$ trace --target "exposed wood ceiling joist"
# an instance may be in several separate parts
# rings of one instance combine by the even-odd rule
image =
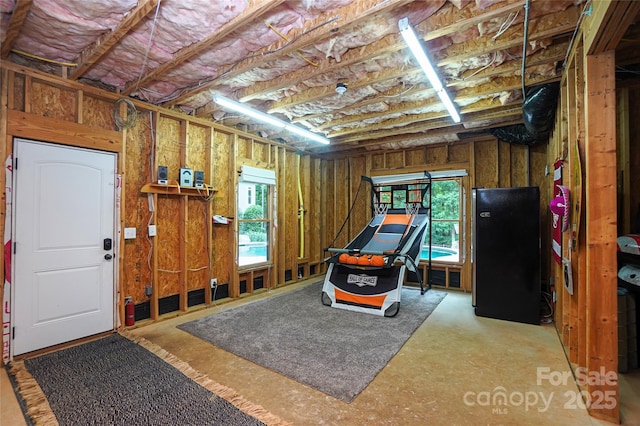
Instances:
[[[18,0],[0,13],[4,27],[0,33],[3,57],[26,66],[31,66],[128,96],[241,128],[316,153],[340,153],[417,144],[450,143],[470,136],[481,137],[496,127],[521,123],[522,90],[520,80],[524,38],[525,0],[441,0],[421,1],[399,0],[326,0],[315,2],[299,0],[232,0],[206,4],[192,0],[92,0],[90,9],[82,3],[57,0]],[[576,26],[584,18],[585,0],[530,1],[525,85],[529,87],[557,82]],[[398,29],[398,19],[406,17],[423,41],[463,118],[459,125],[452,122],[408,51]],[[314,143],[270,128],[211,103],[213,91],[330,137],[330,147],[316,147]],[[626,14],[612,9],[607,19],[622,18],[626,27],[635,28],[639,6],[626,5]],[[626,29],[615,29],[622,38],[620,45],[633,57],[639,43],[623,38]],[[348,86],[343,96],[335,92],[337,82]],[[638,61],[629,58],[630,75]],[[28,59],[11,51],[29,53]],[[49,61],[46,67],[33,57]]]

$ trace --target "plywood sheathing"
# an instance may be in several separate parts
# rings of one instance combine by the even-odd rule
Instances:
[[[152,242],[145,238],[147,234],[146,226],[152,218],[152,213],[149,209],[147,194],[141,193],[139,189],[151,180],[150,165],[150,159],[152,140],[150,120],[150,113],[139,115],[134,126],[127,131],[127,147],[125,168],[126,172],[126,184],[121,198],[127,207],[124,222],[126,227],[135,227],[138,238],[125,240],[123,250],[127,253],[124,257],[124,273],[121,279],[122,295],[133,297],[133,302],[137,304],[149,300],[144,290],[145,285],[152,285],[153,277],[152,272],[153,268],[151,256],[152,250]]]
[[[499,142],[494,140],[494,141],[483,142],[474,144],[474,151],[476,168],[475,169],[475,186],[479,187],[494,188],[499,187],[499,149],[498,151]]]
[[[213,139],[213,154],[215,161],[212,166],[211,183],[218,191],[214,194],[212,210],[214,214],[230,218],[236,220],[235,205],[235,174],[234,163],[231,162],[233,150],[233,135],[228,133],[214,132]],[[230,225],[213,225],[211,230],[212,238],[211,254],[212,270],[212,278],[217,278],[219,284],[229,284],[232,277],[235,241],[234,236],[234,225],[232,221]]]

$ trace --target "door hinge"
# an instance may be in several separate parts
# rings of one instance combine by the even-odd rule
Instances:
[[[17,250],[17,242],[14,242],[13,245],[13,254],[16,254]]]
[[[15,340],[15,327],[13,327],[12,330],[12,340]]]
[[[18,160],[17,156],[14,160],[13,170],[17,170],[18,168]]]

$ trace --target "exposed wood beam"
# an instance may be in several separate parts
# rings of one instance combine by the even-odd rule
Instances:
[[[379,56],[406,48],[399,34],[391,34],[371,45],[344,54],[339,63],[334,61],[325,61],[325,65],[322,69],[310,70],[306,67],[284,76],[279,77],[276,82],[260,82],[245,90],[240,97],[240,101],[245,101],[274,92],[288,86],[298,84],[309,78],[313,78],[332,69],[339,67],[346,67],[362,61],[374,59]],[[480,13],[473,4],[459,10],[449,3],[418,26],[422,33],[426,34],[423,40],[430,40],[447,35],[497,16],[505,15],[522,6],[523,2],[519,1],[510,5],[490,8]],[[453,22],[453,24],[442,27],[442,22]]]
[[[452,34],[491,20],[517,11],[523,7],[526,1],[521,0],[512,0],[505,5],[504,1],[482,10],[478,10],[475,2],[462,9],[457,9],[451,2],[448,5],[449,10],[444,9],[423,21],[416,26],[417,30],[424,34],[423,40],[427,41]],[[451,24],[442,27],[439,22],[443,19]]]
[[[640,12],[640,2],[636,1],[615,1],[608,0],[593,2],[593,12],[584,18],[584,27],[585,39],[584,43],[587,54],[592,54],[604,52],[615,49],[624,34],[632,23],[634,23]]]
[[[495,67],[489,67],[479,71],[470,69],[466,74],[470,77],[464,78],[451,79],[446,85],[451,88],[483,81],[491,78],[516,75],[521,69],[521,61],[509,61]],[[335,92],[332,87],[309,88],[305,94],[296,94],[274,103],[268,113],[282,112],[292,107],[305,103],[318,101],[326,97],[336,96]],[[370,73],[365,77],[358,80],[355,85],[349,84],[349,90],[361,88],[373,84],[404,77],[411,74],[422,73],[420,69],[407,70],[399,68],[378,72]],[[554,63],[563,59],[569,43],[562,43],[534,53],[527,61],[527,67],[530,69],[543,64]],[[371,97],[350,105],[348,109],[358,109],[381,101],[389,97],[397,96],[408,91],[407,86],[399,86],[375,97]],[[305,116],[306,119],[320,117],[327,117],[326,113]],[[409,94],[416,94],[412,90]],[[293,119],[293,123],[299,119]]]
[[[386,120],[376,126],[376,127],[384,130],[376,132],[372,132],[369,128],[365,127],[340,131],[328,135],[330,138],[342,141],[376,139],[389,136],[396,134],[411,133],[418,131],[423,131],[456,126],[463,126],[453,122],[446,112],[439,111],[425,114],[417,114],[407,115],[400,118]],[[504,106],[495,101],[485,99],[467,107],[460,112],[465,115],[465,122],[486,120],[500,118],[507,116],[522,116],[521,101]],[[415,124],[415,128],[410,126]]]
[[[33,0],[17,0],[14,7],[10,20],[8,24],[5,38],[0,51],[0,58],[7,58],[13,47],[14,43],[22,28],[24,22],[31,8]]]
[[[156,78],[166,73],[189,59],[202,53],[208,49],[213,45],[226,37],[234,31],[248,24],[260,16],[284,2],[284,0],[253,0],[249,6],[233,19],[223,25],[209,36],[203,39],[198,42],[185,47],[174,54],[171,60],[164,63],[147,73],[140,82],[130,82],[123,91],[123,95],[128,95],[138,87],[143,86],[151,82]],[[198,87],[198,91],[203,91],[202,87]]]
[[[295,94],[274,103],[269,113],[283,112],[290,108],[309,102],[319,101],[324,98],[337,96],[333,86],[311,87],[304,93]],[[503,75],[512,75],[520,70],[522,64],[517,61],[508,61],[496,67],[489,67],[479,73],[472,69],[465,73],[472,77],[450,80],[447,87],[454,87],[472,82]],[[349,85],[350,91],[387,80],[397,79],[408,75],[422,72],[419,68],[409,69],[395,69],[371,73],[360,79],[354,84]],[[534,53],[528,58],[527,67],[531,68],[547,63],[553,63],[563,59],[569,43],[562,43]],[[485,53],[498,51],[513,47],[522,43],[522,37],[499,44],[486,42]],[[197,116],[201,117],[209,115],[218,109],[210,103],[198,109]],[[360,102],[352,105],[348,109],[355,109],[381,101],[375,98],[368,98]],[[381,96],[393,96],[405,91],[407,87],[397,87]],[[538,38],[546,38],[550,35],[557,35],[552,28],[549,33],[546,29],[540,37],[535,34],[531,36],[532,41]],[[462,51],[477,52],[477,46],[465,45]],[[458,60],[463,61],[471,58],[477,53],[468,53],[460,56]],[[317,116],[326,116],[326,112],[315,115],[306,115],[303,119],[313,118]],[[560,34],[572,29],[567,26],[560,29]],[[443,65],[451,61],[446,59],[437,65]],[[576,10],[567,13],[576,14]],[[293,122],[300,121],[294,118]]]
[[[612,403],[606,404],[593,404],[588,408],[591,415],[617,424],[620,420],[618,370],[617,278],[616,239],[617,235],[616,186],[616,98],[615,75],[615,51],[610,51],[594,55],[587,55],[585,63],[586,74],[585,79],[586,132],[585,155],[586,183],[585,192],[589,198],[586,207],[586,263],[587,337],[587,372],[596,373],[600,380],[588,381],[586,388],[588,395],[606,395]]]
[[[135,8],[130,11],[116,27],[113,31],[106,32],[92,44],[81,52],[74,62],[78,65],[68,78],[75,80],[79,78],[92,68],[95,64],[133,28],[156,6],[159,0],[141,0]]]
[[[309,146],[305,151],[317,154],[342,153],[347,153],[352,154],[356,152],[364,150],[369,151],[371,147],[380,147],[379,150],[385,150],[385,145],[392,144],[402,143],[408,140],[424,139],[426,140],[441,137],[444,139],[456,133],[464,133],[468,131],[467,129],[461,129],[457,131],[450,128],[440,128],[438,129],[392,136],[386,138],[374,140],[362,140],[318,146]],[[494,126],[481,126],[471,131],[477,131],[478,135],[476,139],[496,139],[493,135],[481,133]],[[501,125],[517,124],[516,120],[508,120],[499,124]],[[439,143],[449,143],[451,142],[426,142],[422,145],[435,145]]]
[[[350,123],[366,121],[390,115],[396,115],[399,113],[411,113],[412,110],[433,106],[442,108],[441,104],[438,98],[434,97],[430,102],[419,101],[413,102],[403,102],[392,106],[387,110],[382,112],[363,114],[353,114],[340,118],[327,120],[324,124],[315,126],[314,130],[321,130],[330,126],[335,127],[346,125]],[[487,98],[498,97],[502,93],[508,91],[519,90],[521,85],[521,79],[517,76],[497,78],[483,85],[475,87],[470,87],[459,90],[455,96],[454,102],[458,104],[464,105],[475,98]],[[533,78],[530,82],[533,85],[551,81],[547,76]],[[433,90],[430,88],[422,91],[424,95],[433,96]],[[462,108],[461,113],[469,112],[469,108]],[[559,81],[559,76],[554,79]]]
[[[405,49],[406,45],[398,33],[394,33],[386,36],[377,41],[359,49],[353,49],[342,55],[340,62],[330,59],[324,61],[317,67],[304,67],[287,74],[268,81],[257,82],[240,93],[239,100],[244,102],[273,93],[279,90],[299,84],[307,80],[315,78],[328,72],[334,72],[338,69],[348,67],[369,60],[385,56],[394,52]],[[548,16],[544,16],[530,23],[532,29],[529,38],[531,40],[539,39],[565,33],[573,30],[579,11],[577,7],[572,7],[562,12],[555,14],[553,19]],[[438,54],[442,59],[436,61],[438,67],[453,63],[447,56],[451,54],[456,56],[458,60],[470,58],[468,51],[477,57],[478,45],[477,40],[475,39],[466,43],[456,44]],[[506,40],[506,36],[500,38],[500,42],[496,45],[488,48],[494,51],[508,49],[522,44],[522,29],[516,39]],[[480,38],[484,40],[486,45],[495,44],[490,36]],[[517,28],[523,28],[522,23],[514,29],[510,29],[511,33],[516,32]],[[561,18],[565,23],[558,29],[558,23]],[[423,29],[423,33],[429,35],[431,29]]]
[[[225,73],[225,79],[232,78],[246,72],[260,67],[276,58],[284,56],[317,42],[334,34],[337,28],[344,28],[367,19],[373,15],[410,2],[410,0],[391,0],[383,2],[376,0],[359,0],[353,4],[343,7],[332,12],[331,16],[323,14],[307,23],[304,28],[291,30],[287,35],[288,40],[297,40],[293,42],[284,40],[255,52],[255,57],[244,60],[234,65],[233,70]],[[188,91],[172,101],[168,102],[165,106],[172,106],[181,103],[204,90],[212,88],[219,84],[218,79],[204,84],[193,90]],[[304,34],[315,28],[319,28],[307,35]],[[271,52],[278,52],[273,54],[267,54]],[[328,21],[332,25],[326,25]]]

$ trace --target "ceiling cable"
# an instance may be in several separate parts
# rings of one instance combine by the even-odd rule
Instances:
[[[50,59],[40,56],[33,54],[28,53],[21,50],[16,49],[12,49],[11,52],[26,57],[34,59],[63,66],[74,67],[78,66],[78,64],[76,63],[72,63],[59,61]]]
[[[591,11],[591,0],[587,0],[579,17],[575,28],[573,33],[562,65],[562,69],[565,70],[571,51],[573,50],[573,46],[578,32],[580,28],[582,21],[585,15],[590,15]]]
[[[268,21],[264,20],[263,21],[264,23],[279,36],[288,43],[290,40],[281,32],[270,23]],[[318,67],[319,65],[310,60],[306,58],[300,53],[299,49],[297,49],[296,52],[297,55],[306,62],[313,66]]]
[[[526,99],[525,86],[525,77],[526,61],[528,38],[529,11],[530,7],[530,0],[526,0],[524,7],[525,9],[524,27],[523,44],[522,66],[521,75],[522,95],[523,99]]]
[[[512,13],[509,14],[494,36],[492,37],[493,41],[496,41],[496,39],[509,29],[511,26],[515,21],[519,14],[519,10],[518,10],[513,17],[512,19],[511,17]]]
[[[149,37],[148,44],[146,49],[145,54],[140,73],[138,79],[136,83],[136,91],[138,90],[140,82],[145,70],[147,64],[148,56],[151,46],[154,34],[158,16],[161,0],[158,0],[154,17],[152,24],[151,32]]]

